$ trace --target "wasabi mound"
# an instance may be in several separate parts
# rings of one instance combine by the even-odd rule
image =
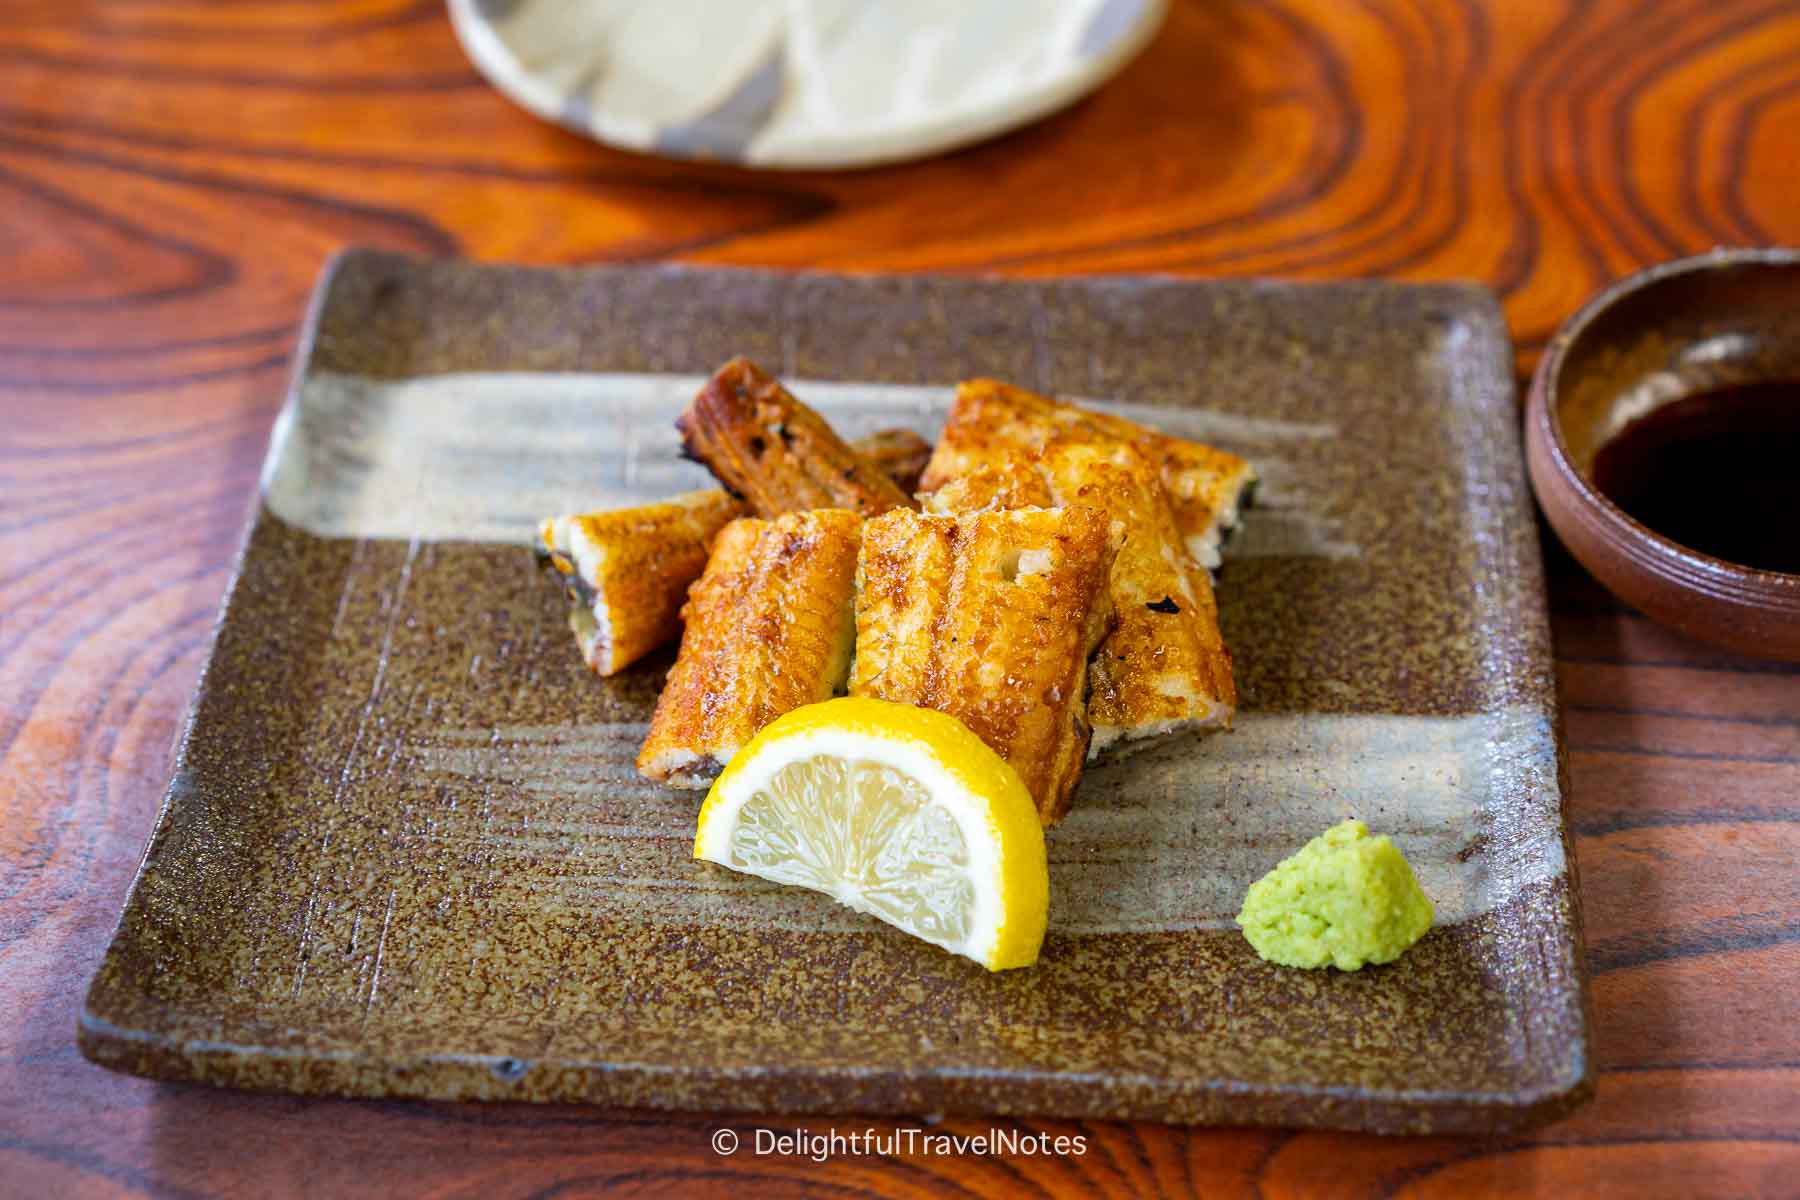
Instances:
[[[1363,821],[1349,819],[1318,836],[1251,886],[1236,920],[1262,959],[1290,967],[1317,968],[1329,965],[1355,972],[1367,963],[1390,963],[1428,931],[1435,913],[1405,858],[1386,835],[1371,836]]]

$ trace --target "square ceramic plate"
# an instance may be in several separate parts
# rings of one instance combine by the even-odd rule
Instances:
[[[1494,1131],[1561,1114],[1590,1090],[1585,990],[1562,808],[1560,749],[1536,534],[1522,472],[1506,333],[1491,295],[1470,287],[1111,279],[1021,282],[659,269],[530,270],[352,252],[327,271],[268,460],[261,496],[148,853],[81,1018],[81,1048],[99,1064],[161,1078],[346,1095],[580,1101],[734,1111],[1016,1114],[1298,1124],[1393,1131]],[[631,762],[672,651],[601,681],[576,660],[559,591],[538,576],[526,546],[536,516],[665,495],[707,482],[678,452],[670,421],[709,369],[740,352],[765,363],[851,435],[900,424],[935,433],[958,378],[988,374],[1061,395],[1116,402],[1129,415],[1245,453],[1262,468],[1264,492],[1228,553],[1219,593],[1244,705],[1232,733],[1164,746],[1085,776],[1071,816],[1051,834],[1052,928],[1038,967],[996,976],[817,897],[690,861],[697,797],[639,781]],[[1438,925],[1397,964],[1353,974],[1289,971],[1260,963],[1230,923],[1245,886],[1314,833],[1350,814],[1396,836],[1437,904]]]

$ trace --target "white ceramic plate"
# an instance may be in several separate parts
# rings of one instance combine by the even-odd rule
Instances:
[[[448,0],[455,30],[477,68],[502,92],[535,114],[614,146],[673,157],[710,159],[770,168],[829,168],[873,165],[931,154],[1009,130],[1065,107],[1112,76],[1149,41],[1166,12],[1167,0]]]

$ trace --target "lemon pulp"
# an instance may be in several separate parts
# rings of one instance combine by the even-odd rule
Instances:
[[[780,883],[806,887],[996,970],[1036,961],[1047,917],[1048,878],[1042,831],[1035,807],[1013,769],[956,719],[938,712],[861,698],[827,701],[790,712],[756,736],[717,779],[701,811],[694,856]]]

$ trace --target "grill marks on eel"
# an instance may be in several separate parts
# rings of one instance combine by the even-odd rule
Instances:
[[[692,589],[682,613],[685,626],[680,651],[659,700],[637,762],[640,773],[673,786],[701,788],[762,727],[791,709],[829,698],[842,688],[849,668],[853,630],[853,596],[861,519],[853,512],[831,509],[785,514],[773,520],[743,517],[728,524],[718,537],[703,575]]]
[[[1090,739],[1085,710],[1089,658],[1109,627],[1108,578],[1117,543],[1107,517],[1091,508],[1022,509],[955,516],[921,516],[904,510],[867,522],[858,570],[857,653],[850,693],[937,709],[957,717],[1018,771],[1047,825],[1065,814]]]

